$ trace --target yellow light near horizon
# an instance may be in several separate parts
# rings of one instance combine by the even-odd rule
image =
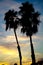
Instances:
[[[15,49],[9,49],[2,46],[0,46],[0,50],[1,54],[4,54],[14,56],[14,54],[17,58],[18,54],[17,55],[18,51]]]
[[[6,62],[0,62],[0,65],[10,65],[10,63]]]
[[[6,62],[0,62],[0,65],[10,65],[12,63]],[[26,63],[22,63],[22,65],[30,65],[32,63],[30,62],[24,62]],[[20,65],[20,63],[16,63],[19,65]],[[13,62],[12,65],[14,64]]]

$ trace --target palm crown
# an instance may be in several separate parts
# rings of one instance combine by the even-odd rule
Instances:
[[[31,34],[31,36],[38,31],[38,27],[39,23],[40,22],[38,18],[40,14],[37,12],[36,13],[33,7],[31,3],[30,5],[27,1],[26,3],[22,3],[22,6],[20,8],[21,19],[20,20],[20,24],[22,27],[21,32],[26,33],[27,36],[30,36]]]
[[[6,14],[5,12],[5,16],[4,20],[6,20],[6,30],[9,28],[14,28],[16,31],[16,29],[18,25],[18,23],[17,12],[16,12],[13,10],[9,10]]]

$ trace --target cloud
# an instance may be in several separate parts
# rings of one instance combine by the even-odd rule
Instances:
[[[34,41],[34,39],[38,40],[36,39],[43,40],[43,34],[42,36],[38,35],[40,36],[36,35],[37,36],[33,35],[32,37]]]
[[[7,42],[5,43],[10,42],[15,42],[16,41],[14,36],[7,36],[0,38],[1,39],[2,39],[2,43],[3,42]],[[0,41],[1,41],[1,40],[0,40]]]
[[[10,63],[10,60],[18,58],[18,52],[15,48],[14,50],[12,49],[5,48],[4,46],[0,46],[0,61],[3,61],[1,60],[5,61],[9,61]]]
[[[0,61],[5,61],[10,62],[19,61],[19,54],[17,49],[9,49],[3,46],[0,46]],[[28,57],[28,53],[27,51],[24,51],[26,52],[22,52],[22,61],[24,61],[22,62],[27,61]],[[23,53],[24,53],[26,54],[23,55]],[[29,60],[30,58],[30,57],[29,55]],[[29,53],[30,54],[30,51]]]
[[[9,0],[4,0],[4,1],[0,3],[0,7],[1,5],[0,10],[0,14],[4,14],[6,12],[10,9],[15,9],[17,11],[20,9],[18,7],[22,4],[20,3],[15,1]]]
[[[40,19],[43,23],[43,15],[42,16],[41,14]]]
[[[0,32],[0,36],[1,35],[4,33]]]
[[[5,24],[2,24],[1,26],[4,30],[6,28]]]
[[[4,41],[7,42],[16,42],[15,36],[13,35],[10,35],[0,38],[0,42],[2,38],[3,43]],[[23,36],[19,37],[18,35],[18,40],[21,41],[29,40],[29,37],[28,39],[25,35],[25,37]]]
[[[14,36],[8,36],[4,37],[1,37],[0,40],[0,45],[2,46],[6,46],[4,47],[9,48],[13,49],[17,48],[17,44]],[[29,46],[29,42],[28,41],[27,42],[28,38],[19,37],[18,40],[19,38],[19,44],[21,47],[21,48]]]
[[[14,35],[8,35],[4,37],[0,37],[0,45],[4,46],[8,48],[14,48],[14,50],[17,46],[16,40]],[[18,36],[18,40],[21,47],[21,48],[25,47],[24,48],[29,46],[30,44],[30,39],[28,37],[24,36]],[[37,41],[34,41],[35,40],[43,40],[43,36],[34,36],[32,37],[33,39],[33,43],[35,47],[36,44],[37,46],[36,42],[37,44]],[[0,32],[0,34],[1,34],[1,33]],[[2,34],[3,34],[3,33],[2,32]]]
[[[5,40],[8,41],[8,42],[2,44],[2,43],[0,44],[0,53],[2,54],[0,56],[1,56],[1,59],[0,60],[2,59],[7,61],[8,60],[8,61],[12,61],[15,60],[16,61],[15,59],[16,59],[20,56],[18,56],[18,50],[17,50],[17,45],[16,45],[16,42],[13,42],[13,39],[15,39],[15,37],[14,36],[6,36],[5,38],[3,38],[5,42]],[[23,61],[26,58],[25,62],[29,58],[30,59],[31,56],[30,54],[31,52],[30,52],[31,50],[30,49],[29,46],[30,45],[29,42],[27,43],[25,42],[25,40],[29,40],[29,38],[25,36],[21,36],[21,37],[19,37],[19,39],[21,42],[22,40],[25,42],[25,44],[24,43],[19,43],[21,47],[22,56],[23,56]],[[40,53],[36,53],[36,59],[38,59],[40,55],[40,59],[42,55]],[[38,39],[39,37],[38,38],[36,36],[33,36],[33,38]],[[17,54],[17,56],[14,55]],[[9,40],[9,39],[11,39]],[[24,54],[24,53],[26,53]],[[4,57],[2,58],[2,57]],[[11,42],[12,41],[12,42]],[[10,42],[10,43],[9,42]],[[5,52],[5,53],[4,53]],[[14,52],[15,52],[15,53]],[[7,57],[8,56],[8,57]],[[38,57],[37,56],[38,56]],[[9,59],[9,60],[8,59]]]
[[[36,52],[35,55],[36,57],[36,61],[39,61],[42,57],[43,59],[43,54],[42,54],[38,52]]]
[[[12,50],[14,49],[9,49],[3,46],[0,46],[0,61],[5,61],[11,63],[12,62],[20,60],[19,59],[18,51],[16,49]],[[30,53],[32,52],[29,52],[25,51],[24,53],[26,54],[22,55],[23,59],[22,58],[23,63],[25,62],[29,63],[27,62],[31,62],[31,57]],[[36,62],[37,61],[43,57],[43,54],[39,53],[35,53],[36,58]]]

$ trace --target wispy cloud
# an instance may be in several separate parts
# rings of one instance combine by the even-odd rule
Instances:
[[[18,58],[18,52],[19,51],[10,49],[3,47],[5,46],[0,46],[0,61],[6,61],[11,62],[10,60],[14,61],[12,59],[16,60],[14,59]],[[1,59],[2,59],[3,60],[1,60]]]
[[[15,49],[17,46],[17,45],[16,41],[15,36],[13,36],[9,35],[11,36],[0,37],[0,45],[3,46],[8,47],[6,48],[11,48]],[[27,47],[29,45],[28,40],[28,39],[29,38],[25,37],[21,36],[23,37],[18,37],[19,43],[21,47]]]
[[[8,42],[9,44],[12,43],[16,43],[16,40],[14,35],[8,35],[4,37],[0,37],[0,44],[5,44],[6,46]],[[30,41],[29,37],[23,36],[18,36],[18,40],[22,47],[23,45],[24,47],[24,44],[29,43],[30,43]],[[35,43],[37,42],[34,42],[34,40],[43,40],[43,36],[34,36],[32,37],[33,39],[34,44]],[[0,34],[4,34],[2,33],[0,32]],[[28,47],[28,44],[27,45]],[[12,46],[12,45],[11,44],[11,46]],[[22,44],[22,43],[23,43],[23,44]]]
[[[36,35],[37,36],[33,35],[32,39],[33,37],[33,41],[34,39],[38,40],[36,39],[43,40],[43,36],[38,35],[40,36]]]
[[[15,36],[13,35],[7,35],[9,36],[1,37],[0,39],[2,39],[3,41],[4,43],[4,41],[7,42],[16,42]],[[22,36],[17,38],[19,39],[17,40],[22,41],[29,40],[29,38]],[[1,41],[1,40],[0,40],[0,41]]]
[[[43,15],[42,16],[41,14],[40,19],[43,23]]]
[[[20,9],[18,7],[22,4],[20,3],[15,1],[9,0],[5,0],[1,2],[0,5],[1,6],[0,9],[0,14],[4,14],[6,12],[10,9],[14,9],[18,11]]]
[[[37,52],[35,53],[36,59],[36,61],[39,61],[42,57],[43,59],[43,54]]]

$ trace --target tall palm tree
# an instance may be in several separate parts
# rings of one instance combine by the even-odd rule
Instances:
[[[33,5],[28,2],[22,3],[22,5],[20,8],[19,6],[20,10],[19,12],[21,16],[20,23],[21,27],[22,25],[21,31],[22,33],[26,33],[26,35],[30,37],[30,41],[31,51],[32,63],[32,64],[36,62],[34,51],[34,48],[32,42],[32,35],[36,33],[37,33],[38,29],[38,27],[40,20],[38,18],[40,14],[37,12],[36,13],[33,7]]]
[[[22,65],[22,57],[20,48],[19,43],[17,37],[16,30],[18,26],[18,24],[19,20],[18,22],[17,12],[16,12],[13,10],[9,10],[9,11],[5,13],[5,18],[4,19],[6,22],[6,31],[7,31],[9,27],[9,29],[13,28],[14,29],[15,39],[16,37],[17,46],[19,54],[20,61],[20,65]]]

